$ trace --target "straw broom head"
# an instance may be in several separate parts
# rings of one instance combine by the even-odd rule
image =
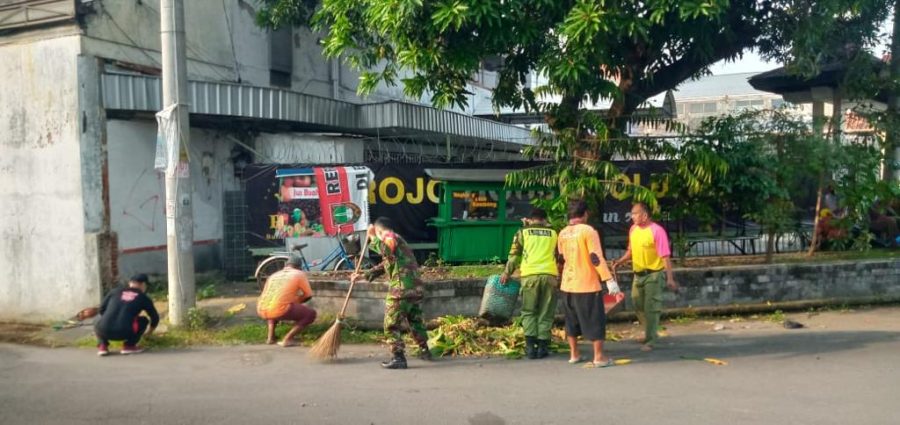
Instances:
[[[321,361],[326,361],[335,359],[341,343],[341,331],[342,323],[339,318],[317,341],[311,348],[308,353],[308,356],[313,359]]]

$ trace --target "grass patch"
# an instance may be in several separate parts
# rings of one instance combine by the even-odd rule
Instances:
[[[147,348],[162,349],[182,348],[198,346],[226,346],[264,344],[266,339],[267,327],[265,323],[260,320],[247,321],[226,325],[214,325],[208,328],[172,328],[163,333],[153,334],[142,339],[141,345]],[[342,331],[342,343],[353,344],[380,343],[383,339],[383,331],[369,331],[360,329],[351,322],[345,322]],[[334,324],[334,318],[323,317],[302,331],[299,336],[302,345],[310,346]],[[75,345],[79,347],[96,347],[96,340],[92,337],[86,337],[76,341]],[[280,323],[276,329],[276,336],[281,337],[290,329],[291,325],[287,323]],[[121,348],[121,342],[113,342],[110,349],[117,349]]]
[[[492,275],[498,275],[503,272],[504,266],[500,265],[488,264],[490,265],[462,265],[449,268],[449,277],[454,278],[486,278]]]
[[[675,324],[684,325],[692,323],[699,319],[699,316],[695,310],[689,310],[678,316],[674,317],[669,320],[670,322]]]

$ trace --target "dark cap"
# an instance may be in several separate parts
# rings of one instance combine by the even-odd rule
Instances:
[[[148,284],[149,280],[147,275],[143,273],[139,273],[141,274],[136,274],[132,276],[129,280],[129,282],[135,282],[139,283]]]
[[[301,257],[297,255],[291,255],[287,263],[287,265],[291,266],[298,269],[302,269],[303,261]]]

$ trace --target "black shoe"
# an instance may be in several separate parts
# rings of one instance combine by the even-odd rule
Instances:
[[[423,347],[425,348],[420,348],[419,352],[417,354],[417,358],[424,361],[433,361],[434,359],[433,355],[428,347]]]
[[[549,356],[549,340],[544,340],[538,339],[537,342],[536,358],[541,359],[545,358]]]
[[[539,357],[537,352],[536,345],[538,340],[534,337],[530,337],[526,336],[525,349],[525,354],[528,359],[535,359]]]
[[[381,363],[381,366],[386,369],[407,369],[407,362],[405,356],[402,354],[395,354],[390,361],[384,362]]]

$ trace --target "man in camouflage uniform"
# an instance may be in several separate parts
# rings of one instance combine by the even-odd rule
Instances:
[[[371,250],[382,257],[382,262],[362,275],[355,273],[350,277],[353,282],[361,277],[370,282],[379,275],[386,274],[389,288],[385,303],[384,327],[392,354],[392,360],[382,363],[382,367],[389,369],[406,369],[405,346],[403,339],[403,333],[407,325],[412,337],[419,346],[419,358],[431,361],[431,354],[427,344],[428,338],[424,322],[421,304],[424,294],[423,283],[419,276],[418,265],[412,251],[405,240],[394,232],[390,220],[380,216],[368,230],[369,244]]]

